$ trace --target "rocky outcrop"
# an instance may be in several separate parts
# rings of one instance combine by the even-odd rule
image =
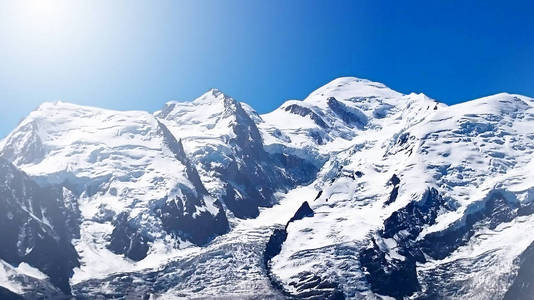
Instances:
[[[41,188],[26,175],[4,159],[0,158],[0,239],[2,243],[0,250],[0,258],[14,266],[24,262],[40,270],[50,277],[50,281],[66,294],[70,294],[69,279],[72,275],[75,267],[79,266],[78,255],[71,243],[72,233],[67,226],[67,218],[69,211],[64,207],[62,190],[58,188]]]

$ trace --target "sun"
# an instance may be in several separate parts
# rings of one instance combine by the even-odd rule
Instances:
[[[57,1],[49,0],[27,0],[25,1],[26,8],[30,16],[34,16],[40,18],[53,18],[55,13],[58,11],[58,5]]]
[[[57,30],[62,23],[66,15],[66,9],[67,1],[53,0],[19,0],[17,3],[16,13],[25,25],[35,31],[40,32],[45,32],[51,30]]]

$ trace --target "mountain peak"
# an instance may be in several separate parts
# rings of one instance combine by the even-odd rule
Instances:
[[[224,95],[224,93],[218,89],[216,88],[212,88],[206,93],[210,93],[214,96],[217,97],[222,94]]]
[[[127,284],[134,277],[137,293],[149,292],[162,297],[240,297],[253,282],[257,295],[268,297],[287,291],[288,298],[310,295],[319,298],[388,296],[394,298],[420,297],[487,298],[502,298],[507,284],[524,285],[531,262],[522,258],[534,249],[533,155],[534,99],[525,96],[503,93],[449,106],[420,93],[400,94],[384,84],[354,77],[339,77],[313,92],[304,100],[289,100],[273,112],[260,116],[250,107],[213,88],[193,101],[169,102],[158,112],[116,111],[60,102],[46,102],[30,114],[0,145],[0,225],[0,238],[4,246],[0,252],[0,274],[8,263],[27,263],[43,274],[43,282],[51,281],[66,291],[71,282],[74,294],[91,299],[101,294],[122,297],[132,292]],[[25,283],[27,277],[10,276],[8,280]],[[192,276],[184,276],[184,270],[199,270]],[[69,256],[60,251],[66,247],[72,250]],[[40,283],[34,285],[37,294],[42,292]],[[200,287],[197,274],[204,276]],[[36,257],[43,264],[31,264]],[[228,257],[227,249],[236,253]]]
[[[324,86],[331,85],[348,84],[353,82],[357,82],[361,83],[368,84],[372,83],[384,85],[382,83],[374,82],[370,80],[364,78],[360,78],[352,76],[346,76],[342,77],[339,77],[334,79]]]
[[[331,97],[341,100],[357,97],[370,98],[377,97],[385,99],[401,97],[402,94],[391,89],[382,83],[370,81],[370,80],[353,77],[342,77],[335,79],[311,93],[304,101],[311,102],[322,101]]]
[[[62,118],[92,118],[98,115],[107,114],[105,115],[126,114],[128,115],[133,114],[147,114],[146,112],[133,110],[131,111],[125,110],[125,111],[78,104],[69,102],[59,101],[55,101],[51,102],[44,102],[35,109],[25,120],[31,120],[35,118],[41,119],[43,118],[47,119]]]
[[[212,88],[206,92],[198,98],[193,101],[193,103],[199,104],[203,104],[217,102],[223,101],[228,99],[232,99],[233,101],[233,98],[219,90],[220,89]]]
[[[451,106],[452,111],[458,114],[465,111],[493,114],[499,115],[504,114],[512,114],[514,115],[521,111],[532,108],[534,105],[534,99],[526,96],[507,93],[500,93],[488,96],[469,101],[456,104]]]
[[[86,106],[81,105],[63,101],[62,100],[59,100],[55,101],[48,101],[44,102],[38,106],[37,111],[42,111],[54,109],[90,109],[101,110],[101,108]]]

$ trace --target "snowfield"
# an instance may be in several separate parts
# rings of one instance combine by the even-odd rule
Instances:
[[[345,76],[330,82],[302,100],[289,100],[272,112],[263,115],[214,88],[192,102],[169,102],[153,114],[139,111],[121,112],[63,103],[45,103],[27,117],[10,135],[0,142],[0,155],[43,187],[62,188],[62,205],[72,213],[77,228],[71,239],[79,258],[79,267],[73,267],[70,280],[73,296],[110,297],[146,296],[155,299],[208,298],[213,297],[335,299],[527,299],[534,291],[528,283],[534,239],[534,98],[503,93],[449,106],[421,94],[401,94],[377,82]],[[47,274],[25,262],[16,265],[1,260],[0,285],[13,293],[28,296],[33,284],[49,295],[60,293]]]

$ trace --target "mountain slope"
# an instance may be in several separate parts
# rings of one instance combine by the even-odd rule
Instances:
[[[213,89],[191,102],[169,102],[156,113],[111,111],[62,103],[43,104],[0,143],[0,155],[37,181],[39,189],[62,190],[55,203],[66,213],[61,223],[80,230],[69,233],[81,262],[70,282],[76,297],[151,297],[177,298],[214,297],[333,299],[398,299],[529,298],[533,235],[534,99],[505,93],[448,106],[421,94],[401,94],[379,83],[347,76],[330,82],[302,100],[290,100],[271,113],[259,115],[249,106]],[[62,293],[48,283],[52,279],[41,265],[35,265],[46,277],[7,261],[4,274],[37,275],[29,281],[48,293]],[[7,280],[16,294],[27,288]]]
[[[365,134],[362,143],[340,152],[326,164],[315,185],[322,193],[310,204],[316,215],[291,224],[288,228],[288,236],[280,254],[273,259],[272,270],[287,290],[301,293],[304,286],[312,290],[322,282],[334,282],[349,296],[360,297],[369,296],[369,292],[400,298],[415,294],[424,297],[502,297],[516,266],[512,260],[532,242],[532,236],[524,234],[520,243],[512,242],[522,231],[507,230],[506,235],[499,233],[505,228],[529,226],[531,201],[531,155],[533,147],[531,129],[533,117],[532,99],[515,95],[501,94],[449,107],[429,105],[431,101],[415,98],[413,104],[407,99],[421,96],[409,95],[405,100],[406,106],[379,126],[379,132]],[[315,285],[305,284],[311,269],[313,274],[321,274]],[[486,260],[484,267],[474,265],[481,259]],[[466,264],[472,264],[472,268],[462,271]],[[466,254],[473,257],[463,259]]]
[[[233,215],[239,218],[257,217],[259,213],[259,207],[269,207],[276,203],[274,193],[279,190],[286,189],[311,181],[317,171],[317,167],[293,155],[273,155],[265,151],[262,137],[254,120],[261,120],[260,116],[248,106],[237,101],[214,88],[192,102],[168,102],[162,110],[155,113],[156,117],[166,124],[173,134],[184,141],[193,160],[199,167],[200,173],[210,192],[220,198]],[[299,165],[300,169],[296,170],[291,167]]]
[[[31,114],[6,138],[1,154],[44,185],[62,185],[71,189],[73,201],[79,205],[80,215],[80,237],[74,241],[82,262],[80,276],[93,276],[133,266],[127,258],[137,261],[147,256],[158,257],[177,247],[187,247],[191,243],[199,245],[228,230],[228,224],[220,202],[208,194],[201,181],[195,168],[186,156],[181,142],[176,140],[164,125],[147,112],[120,112],[80,106],[59,102],[43,104]],[[126,256],[122,260],[112,253]],[[109,265],[101,263],[108,260]]]
[[[73,269],[79,266],[78,256],[70,241],[75,234],[76,229],[67,227],[71,213],[64,204],[63,195],[68,191],[55,188],[42,188],[35,183],[25,174],[17,169],[10,163],[0,157],[0,212],[0,239],[2,243],[0,250],[0,261],[3,267],[2,271],[7,273],[3,281],[11,282],[17,286],[26,281],[41,281],[31,276],[27,276],[16,267],[26,266],[25,269],[38,268],[61,292],[52,287],[45,287],[57,294],[70,294],[69,278],[73,275]],[[16,292],[32,293],[31,287],[26,287]]]

